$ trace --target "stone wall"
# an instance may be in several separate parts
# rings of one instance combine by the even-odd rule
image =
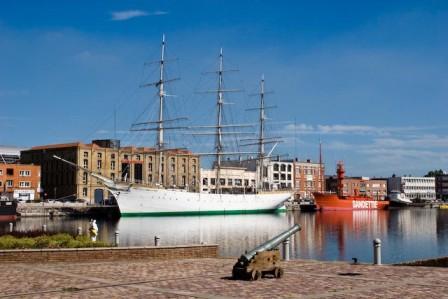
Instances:
[[[448,257],[443,257],[439,258],[423,260],[419,260],[408,262],[397,264],[395,265],[404,266],[417,266],[436,267],[448,267]]]
[[[123,247],[95,248],[61,249],[33,249],[11,250],[0,250],[0,262],[72,262],[95,261],[133,260],[140,259],[174,259],[197,258],[216,258],[218,255],[218,245],[182,245],[180,246],[165,246]]]

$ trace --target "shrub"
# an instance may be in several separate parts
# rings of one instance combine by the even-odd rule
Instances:
[[[21,249],[32,248],[36,249],[51,248],[77,248],[100,247],[110,247],[111,245],[107,242],[98,241],[96,242],[91,241],[88,236],[78,236],[74,237],[68,234],[63,234],[59,234],[51,235],[43,235],[36,237],[32,238],[28,237],[16,237],[9,235],[5,235],[0,237],[0,249]]]

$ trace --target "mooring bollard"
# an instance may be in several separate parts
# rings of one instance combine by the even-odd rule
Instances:
[[[155,236],[154,239],[154,244],[155,246],[159,246],[159,242],[160,238],[157,236]]]
[[[13,231],[13,224],[11,221],[9,224],[9,232],[12,233]]]
[[[381,241],[378,237],[377,239],[373,240],[373,256],[374,260],[373,264],[377,265],[381,265]]]
[[[42,225],[42,230],[45,234],[47,231],[47,227],[44,223],[44,225]]]
[[[119,231],[115,231],[115,246],[118,246],[119,244]]]
[[[290,260],[289,251],[289,238],[288,238],[283,241],[283,260],[288,261]]]
[[[82,235],[82,227],[78,227],[77,230],[77,235],[80,236]]]

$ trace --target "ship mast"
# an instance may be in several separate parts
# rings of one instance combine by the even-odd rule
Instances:
[[[223,52],[222,48],[220,49],[219,60],[218,80],[217,99],[217,115],[216,138],[215,142],[216,158],[216,192],[219,193],[221,192],[220,176],[221,168],[221,158],[222,160],[221,153],[223,152],[222,137],[222,120],[223,98]]]
[[[243,139],[246,141],[255,141],[254,143],[244,144],[241,146],[245,146],[258,145],[258,164],[257,171],[258,179],[257,190],[263,190],[264,186],[264,170],[265,160],[270,157],[272,152],[278,143],[281,142],[278,137],[265,137],[265,122],[267,118],[265,111],[267,109],[275,108],[275,106],[265,106],[265,95],[270,92],[265,92],[265,82],[264,75],[262,75],[260,83],[260,92],[254,95],[259,95],[260,99],[260,103],[259,107],[247,109],[248,111],[253,110],[259,110],[259,131],[257,139]],[[266,156],[265,149],[265,145],[270,143],[274,143],[274,145],[270,152]]]
[[[130,131],[156,131],[157,133],[156,148],[159,153],[157,183],[163,185],[163,178],[162,180],[163,173],[162,169],[163,161],[163,152],[167,150],[165,145],[164,136],[164,131],[169,129],[173,130],[178,129],[185,129],[185,127],[168,127],[164,126],[164,122],[170,122],[187,119],[183,117],[172,119],[164,119],[164,110],[165,98],[170,95],[167,95],[164,88],[166,83],[174,81],[179,80],[179,78],[171,79],[165,79],[164,75],[165,73],[165,65],[166,61],[165,57],[166,45],[165,36],[163,33],[162,38],[160,60],[155,62],[159,65],[159,77],[158,81],[152,83],[144,84],[139,87],[155,86],[158,91],[158,105],[159,103],[158,119],[157,121],[153,121],[137,123],[133,124]],[[146,128],[141,126],[143,125],[157,125],[154,127]]]
[[[159,85],[158,83],[159,93],[159,115],[157,132],[158,132],[157,146],[159,150],[163,148],[164,146],[164,140],[163,119],[163,107],[165,94],[164,93],[164,76],[163,78],[164,72],[164,65],[165,43],[165,36],[163,33],[162,40],[161,51],[160,68]]]
[[[225,70],[223,60],[223,50],[221,47],[219,54],[218,70],[212,72],[218,74],[218,85],[216,90],[209,90],[200,93],[216,93],[217,96],[216,101],[217,110],[216,119],[216,125],[208,125],[192,126],[188,129],[214,129],[214,132],[199,132],[191,134],[193,135],[215,135],[215,152],[198,153],[199,156],[215,156],[215,161],[214,165],[216,172],[215,176],[216,182],[216,193],[222,193],[221,179],[222,157],[227,155],[255,154],[257,152],[244,152],[238,151],[234,152],[224,151],[224,147],[223,136],[241,134],[241,135],[248,134],[252,135],[252,132],[230,132],[226,130],[231,128],[252,127],[252,124],[224,124],[223,119],[224,105],[229,103],[224,102],[224,93],[242,91],[238,89],[230,89],[224,88],[223,78],[224,72],[238,71],[236,70]]]
[[[264,99],[265,91],[264,86],[265,82],[263,73],[260,86],[260,102],[259,125],[260,123],[259,132],[258,148],[259,154],[258,153],[259,160],[259,178],[258,189],[263,191],[264,179],[264,164],[265,154],[264,150],[265,140],[264,132],[265,126],[265,106]]]

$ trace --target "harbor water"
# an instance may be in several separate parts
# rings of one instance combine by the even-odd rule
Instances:
[[[158,236],[160,245],[173,245],[206,243],[219,245],[219,255],[227,257],[236,257],[294,225],[299,223],[303,229],[291,238],[290,247],[291,258],[308,258],[322,260],[331,260],[350,261],[355,257],[361,262],[372,263],[372,241],[377,238],[382,239],[382,254],[384,263],[391,263],[444,256],[448,256],[448,210],[411,208],[379,211],[317,212],[313,213],[293,212],[274,214],[194,216],[174,217],[125,217],[115,220],[98,219],[99,239],[113,243],[115,231],[120,232],[120,246],[135,246],[154,245],[154,237]],[[13,228],[20,231],[39,230],[45,225],[48,232],[67,232],[75,234],[80,226],[84,234],[88,232],[89,218],[56,217],[52,218],[30,217],[16,220]],[[0,235],[9,232],[9,223],[0,223]]]

